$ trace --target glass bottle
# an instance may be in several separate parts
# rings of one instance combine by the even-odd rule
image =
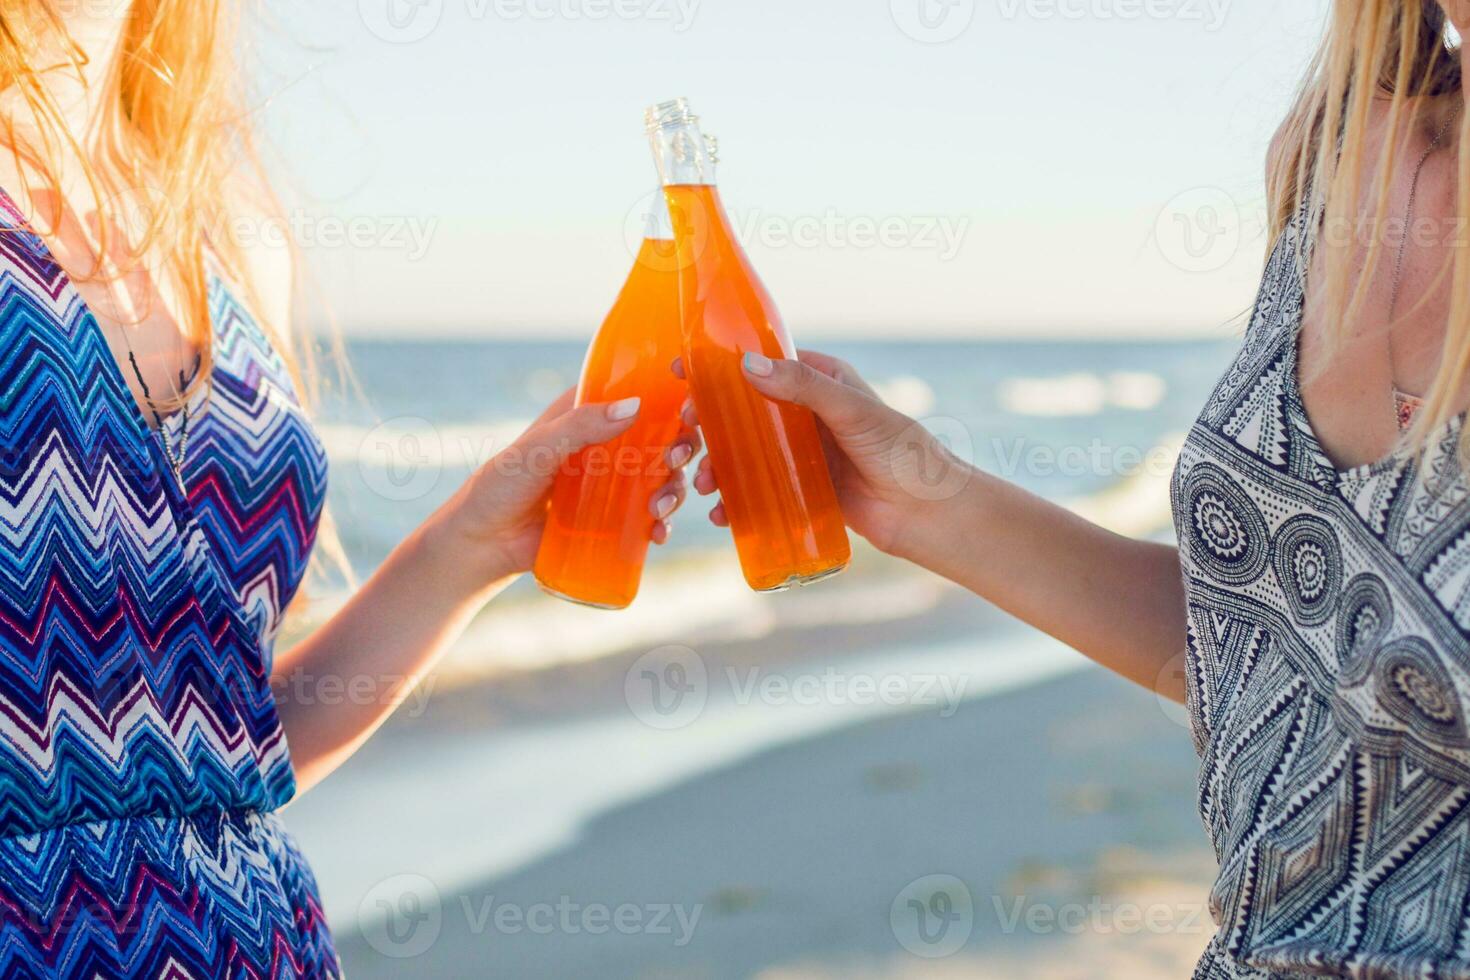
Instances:
[[[554,483],[544,534],[534,566],[534,577],[545,591],[570,601],[605,609],[625,609],[637,596],[655,517],[650,510],[653,494],[671,478],[666,453],[681,429],[679,413],[688,389],[670,370],[682,348],[675,246],[666,203],[655,194],[648,216],[647,227],[631,272],[607,318],[591,342],[584,361],[576,397],[576,404],[611,402],[635,396],[642,400],[637,420],[627,432],[607,445],[588,447],[570,459]]]
[[[753,350],[773,359],[795,358],[795,348],[770,297],[735,236],[715,183],[716,146],[702,131],[686,100],[681,99],[648,108],[645,122],[674,224],[685,361],[690,386],[745,577],[755,591],[774,591],[819,580],[842,571],[851,560],[850,546],[813,414],[804,407],[769,400],[750,385],[742,370],[743,354]]]

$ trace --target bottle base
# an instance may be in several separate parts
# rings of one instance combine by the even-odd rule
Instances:
[[[545,594],[570,603],[588,608],[609,611],[617,611],[625,609],[631,604],[632,600],[621,602],[602,602],[580,598],[558,590],[547,585],[538,578],[536,582],[539,587]]]
[[[751,586],[758,593],[776,593],[814,584],[834,577],[845,571],[848,567],[848,562],[840,565],[806,575],[796,574],[773,586]]]

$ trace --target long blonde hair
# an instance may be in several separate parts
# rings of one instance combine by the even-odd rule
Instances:
[[[60,188],[60,159],[64,152],[74,159],[92,195],[104,243],[99,252],[134,268],[150,259],[171,272],[182,295],[181,316],[191,340],[209,362],[208,256],[213,254],[231,280],[257,301],[259,292],[235,236],[218,232],[233,228],[242,185],[260,189],[263,204],[275,208],[262,175],[237,58],[238,4],[224,0],[131,0],[126,10],[119,47],[100,99],[100,122],[94,135],[71,132],[43,77],[44,72],[84,71],[88,57],[68,36],[59,6],[69,0],[31,0],[0,13],[0,90],[18,92],[39,135],[21,136],[14,113],[0,120],[5,140],[20,173],[33,173],[44,186]],[[58,51],[67,62],[59,66],[34,64]],[[105,241],[115,228],[128,227],[127,241]],[[102,275],[102,256],[96,269],[71,271],[81,276]],[[280,341],[284,325],[262,323]],[[59,213],[37,217],[55,226],[62,219]],[[258,318],[265,313],[260,302],[250,302]],[[129,222],[112,212],[127,207]],[[294,371],[300,362],[290,351]]]
[[[245,251],[235,234],[243,200],[250,199],[249,222],[286,222],[262,168],[253,127],[254,119],[241,66],[240,6],[239,0],[127,0],[120,42],[100,98],[101,116],[94,134],[72,133],[42,74],[49,71],[85,71],[88,57],[67,33],[62,4],[78,0],[27,0],[0,6],[0,92],[18,94],[35,133],[21,134],[14,114],[0,115],[0,141],[13,154],[17,170],[59,190],[63,155],[80,167],[99,216],[100,256],[91,276],[119,276],[144,266],[166,269],[180,294],[182,309],[176,311],[202,360],[195,384],[206,382],[212,368],[213,336],[209,300],[211,262],[217,262],[287,364],[302,399],[310,404],[316,393],[318,359],[307,331],[288,331],[286,324],[271,322]],[[350,580],[351,574],[330,520],[325,514],[318,548]],[[107,241],[111,228],[127,227],[127,241]],[[55,214],[37,216],[56,225],[62,220],[59,195]],[[128,207],[130,221],[115,220],[112,208]],[[60,51],[62,66],[35,63]],[[122,267],[104,272],[106,259]]]
[[[1404,136],[1425,121],[1424,110],[1433,99],[1461,91],[1460,53],[1451,47],[1444,11],[1436,0],[1334,0],[1325,36],[1296,100],[1277,136],[1268,168],[1267,194],[1273,240],[1301,212],[1329,229],[1361,229],[1364,212],[1372,230],[1362,270],[1355,277],[1353,249],[1328,250],[1313,295],[1329,347],[1341,341],[1358,321],[1371,277],[1384,260],[1391,176],[1400,162]],[[1450,276],[1451,306],[1441,365],[1408,440],[1422,449],[1427,436],[1452,420],[1470,368],[1470,257],[1463,241],[1441,274]],[[1457,230],[1470,226],[1470,114],[1460,113]],[[1376,170],[1365,170],[1372,117],[1385,119]],[[1365,172],[1375,177],[1365,202],[1361,199]]]

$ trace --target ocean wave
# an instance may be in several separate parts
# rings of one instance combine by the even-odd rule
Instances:
[[[948,585],[936,576],[899,574],[878,567],[873,574],[852,574],[816,589],[802,590],[777,600],[752,592],[742,577],[733,547],[725,540],[713,548],[703,544],[651,554],[638,600],[628,609],[613,614],[548,599],[534,593],[503,597],[474,621],[439,668],[439,683],[451,687],[471,686],[508,671],[537,670],[588,662],[634,650],[717,637],[723,639],[759,639],[789,628],[887,622],[922,614],[938,605]],[[1177,454],[1183,436],[1171,435],[1162,439],[1149,464],[1099,491],[1059,502],[1089,520],[1124,536],[1146,537],[1166,532],[1171,525],[1168,460]],[[348,598],[345,593],[325,594],[315,594],[304,630],[333,613]],[[862,547],[854,558],[859,567],[888,560]]]
[[[448,468],[473,469],[486,462],[516,439],[531,423],[531,419],[511,419],[480,423],[439,424],[420,417],[404,416],[384,420],[374,425],[361,425],[346,423],[323,423],[316,427],[331,464],[375,468],[401,466],[406,458],[418,463]]]
[[[932,412],[937,402],[937,396],[930,384],[917,376],[909,375],[900,375],[890,378],[873,382],[873,387],[883,401],[897,411],[914,418],[920,418]]]
[[[1109,409],[1147,411],[1156,408],[1167,394],[1167,383],[1160,375],[1149,372],[1114,372],[1104,375],[1091,372],[1074,372],[1069,374],[1046,377],[1017,377],[1006,380],[997,388],[997,397],[1003,409],[1014,415],[1041,417],[1081,417],[1098,415]]]
[[[517,439],[534,420],[524,416],[480,422],[441,423],[425,417],[403,415],[368,424],[345,422],[322,422],[316,426],[331,463],[377,468],[399,465],[407,458],[449,468],[473,469]],[[888,405],[910,416],[921,417],[932,411],[938,399],[933,388],[922,379],[911,375],[900,375],[874,383],[875,390]],[[538,401],[549,401],[565,390],[565,377],[552,369],[532,371],[524,384]]]
[[[1063,502],[1069,509],[1088,520],[1120,535],[1139,538],[1154,536],[1172,527],[1172,506],[1170,496],[1170,479],[1185,438],[1183,432],[1165,436],[1149,456],[1150,462],[1112,485],[1096,493]]]
[[[536,597],[507,605],[477,619],[436,672],[440,686],[466,686],[507,671],[537,670],[586,662],[636,649],[648,649],[674,642],[689,644],[717,637],[720,641],[761,639],[786,629],[825,624],[837,626],[891,621],[928,612],[938,604],[947,588],[941,580],[924,577],[875,576],[869,582],[851,579],[801,591],[777,601],[749,590],[732,549],[698,551],[646,572],[638,600],[629,608],[614,614]]]

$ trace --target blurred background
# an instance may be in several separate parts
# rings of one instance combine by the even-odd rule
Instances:
[[[655,179],[640,120],[645,105],[684,94],[721,142],[721,187],[737,232],[800,342],[850,359],[897,408],[921,418],[964,456],[1128,534],[1169,538],[1167,484],[1176,445],[1233,351],[1265,257],[1264,152],[1317,39],[1327,0],[314,0],[265,0],[253,35],[256,84],[274,169],[315,297],[336,316],[363,396],[332,390],[320,408],[342,538],[359,577],[576,377],[584,347],[630,268]],[[1195,759],[1183,710],[1112,677],[943,582],[860,547],[847,575],[807,591],[759,597],[744,587],[727,533],[708,526],[698,500],[676,518],[674,542],[652,556],[638,603],[618,615],[572,608],[521,582],[483,614],[437,672],[363,752],[284,814],[314,863],[349,976],[621,978],[1184,977],[1212,931],[1204,904],[1213,862],[1192,801]],[[344,589],[319,586],[283,644],[332,612]]]

